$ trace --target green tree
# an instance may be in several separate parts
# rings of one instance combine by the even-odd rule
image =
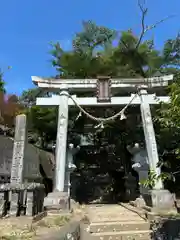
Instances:
[[[60,76],[65,78],[69,77],[70,78],[88,78],[95,77],[99,74],[104,74],[108,73],[109,67],[107,63],[111,59],[107,59],[107,57],[103,58],[105,54],[109,54],[108,47],[112,45],[112,41],[115,37],[116,32],[105,27],[98,26],[93,22],[89,21],[87,22],[83,22],[83,31],[77,34],[76,34],[75,38],[72,43],[73,47],[72,51],[64,52],[59,43],[53,44],[52,56],[54,57],[52,62],[58,71]]]
[[[179,145],[179,131],[180,127],[179,123],[180,105],[180,100],[179,96],[180,92],[180,35],[178,34],[177,38],[167,40],[164,46],[163,52],[162,57],[163,55],[163,61],[162,72],[165,73],[173,73],[174,75],[174,79],[173,84],[170,85],[167,90],[168,90],[170,99],[170,102],[165,104],[166,103],[161,103],[158,108],[157,112],[156,121],[160,130],[159,135],[161,139],[160,143],[163,145],[167,145],[162,147],[167,150],[169,148],[175,152],[176,150],[174,149],[179,148],[178,143]],[[170,143],[169,143],[169,139],[171,139],[172,146]]]
[[[36,144],[41,145],[39,146],[45,149],[49,141],[55,140],[56,136],[57,122],[57,111],[55,107],[50,107],[52,108],[36,106],[35,107],[36,97],[44,97],[48,95],[48,93],[38,88],[35,88],[24,91],[19,99],[19,101],[24,107],[24,108],[23,112],[27,115],[28,119],[28,123],[29,141],[30,141]]]
[[[5,83],[3,78],[4,76],[3,72],[0,71],[0,92],[6,93],[5,92]]]
[[[45,148],[47,147],[47,144],[56,139],[57,125],[57,111],[55,107],[49,108],[46,107],[44,108],[37,106],[33,106],[25,111],[28,117],[28,125],[29,135],[29,139],[31,139],[31,143],[33,140],[35,143],[40,145],[40,147]]]
[[[6,125],[11,128],[12,127],[14,127],[14,120],[17,114],[22,110],[22,106],[19,104],[18,97],[15,95],[9,95],[2,93],[0,93],[0,123],[4,125]]]
[[[164,46],[163,52],[164,64],[166,66],[175,67],[179,68],[180,64],[180,33],[178,33],[177,37],[175,39],[171,39],[167,40]]]
[[[171,17],[167,17],[151,25],[146,26],[145,20],[148,10],[143,2],[139,0],[138,4],[142,15],[141,20],[141,31],[139,37],[135,36],[132,31],[133,30],[124,31],[120,33],[114,30],[109,29],[103,26],[97,26],[93,21],[83,22],[83,28],[82,32],[76,34],[72,42],[73,50],[64,52],[59,43],[52,44],[53,49],[52,52],[53,59],[52,63],[56,68],[59,73],[58,76],[65,78],[86,78],[97,77],[97,75],[108,75],[112,77],[130,77],[139,76],[143,77],[150,76],[156,72],[164,64],[165,56],[154,48],[154,43],[152,40],[148,41],[144,41],[144,37],[147,32],[158,26],[158,25]],[[115,38],[119,43],[117,47],[114,47],[112,43]],[[168,47],[174,48],[174,52],[177,48],[177,44]]]
[[[159,163],[162,167],[162,173],[160,177],[164,179],[169,179],[172,181],[180,181],[180,166],[179,162],[180,154],[180,126],[179,122],[180,114],[180,57],[180,36],[179,33],[175,39],[170,39],[166,41],[162,52],[163,64],[160,70],[163,74],[174,74],[174,80],[172,84],[168,87],[167,92],[170,98],[170,103],[161,103],[157,108],[155,119],[155,125],[157,138],[159,149],[160,155],[161,153],[160,163]],[[180,184],[172,184],[169,188],[175,188],[174,191],[179,191],[178,186]]]
[[[5,72],[1,67],[0,69],[0,92],[1,92],[5,93],[6,91],[5,87],[5,83],[4,76]],[[9,66],[8,65],[7,70],[10,70],[11,68],[11,66]]]
[[[118,47],[115,49],[113,57],[114,61],[113,66],[114,64],[117,68],[117,74],[118,76],[127,77],[146,77],[150,76],[158,70],[162,64],[162,56],[161,56],[159,51],[155,50],[153,41],[152,40],[139,43],[139,38],[136,37],[131,30],[130,30],[126,32],[122,32],[120,38]],[[129,75],[127,75],[127,72],[129,72]]]

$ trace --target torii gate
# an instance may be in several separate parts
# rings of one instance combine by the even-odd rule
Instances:
[[[140,105],[140,108],[144,131],[146,146],[150,168],[152,170],[158,175],[160,174],[160,169],[156,166],[159,161],[155,136],[150,109],[150,105],[154,105],[160,102],[169,102],[169,97],[167,96],[156,97],[156,94],[148,94],[147,89],[155,92],[159,89],[166,87],[173,79],[173,75],[167,75],[165,76],[148,78],[144,79],[112,79],[108,77],[100,77],[96,79],[45,79],[33,76],[32,77],[33,84],[52,92],[58,92],[60,95],[54,95],[51,97],[41,97],[36,99],[36,104],[43,106],[52,106],[59,105],[59,110],[56,145],[56,158],[55,181],[54,189],[60,193],[63,193],[64,189],[65,175],[66,161],[67,139],[68,115],[68,106],[74,106],[76,101],[81,106],[105,106],[124,105],[128,104],[134,95],[123,97],[113,97],[114,92],[118,90],[136,92],[137,92],[137,88],[139,93],[130,104],[136,105]],[[154,196],[155,201],[157,202],[159,198],[158,191],[162,193],[163,185],[161,180],[157,180],[153,190],[158,190]],[[83,92],[83,91],[95,93],[96,97],[79,97],[72,94],[77,94]],[[51,203],[54,204],[54,201],[59,204],[59,202],[55,201],[53,196],[51,193]],[[163,195],[160,200],[164,199],[164,194],[167,196],[167,191],[163,190]],[[69,93],[71,95],[75,102],[69,97]],[[166,206],[167,204],[167,199],[171,198],[166,196]]]

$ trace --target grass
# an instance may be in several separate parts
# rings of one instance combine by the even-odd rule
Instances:
[[[0,240],[34,240],[36,237],[59,229],[70,221],[72,217],[76,216],[77,217],[84,220],[88,221],[87,217],[84,214],[85,206],[79,206],[81,207],[75,209],[71,214],[65,215],[53,215],[47,216],[42,219],[36,223],[25,223],[25,219],[27,219],[26,217],[24,218],[19,217],[14,219],[10,218],[6,219],[0,219]]]
[[[15,227],[17,228],[12,227],[11,230],[9,227],[8,232],[6,228],[6,231],[2,231],[1,233],[0,240],[23,240],[23,239],[25,240],[29,240],[34,239],[32,238],[36,236],[36,232],[35,229],[30,226],[31,227],[26,227],[22,229]]]
[[[54,227],[61,227],[70,221],[70,216],[57,216],[55,217],[47,217],[39,221],[36,225],[38,227],[45,227],[49,228]]]
[[[179,220],[180,216],[180,213],[160,213],[159,215],[160,217],[171,218],[178,218]]]
[[[14,224],[6,224],[6,222],[4,222],[4,225],[0,232],[0,240],[25,240],[33,240],[36,236],[41,234],[50,230],[48,229],[55,230],[59,229],[63,226],[70,221],[70,216],[60,216],[57,215],[53,216],[48,216],[38,222],[34,224],[27,225],[23,225],[23,222],[21,226],[21,227]]]

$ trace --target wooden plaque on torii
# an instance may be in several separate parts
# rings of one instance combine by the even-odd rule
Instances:
[[[97,83],[97,102],[111,102],[111,81],[110,77],[104,76],[98,76]]]

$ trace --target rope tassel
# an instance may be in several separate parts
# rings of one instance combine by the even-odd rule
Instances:
[[[95,129],[99,128],[104,129],[104,125],[102,121],[101,123],[95,126],[94,128],[97,128]]]
[[[75,120],[77,121],[82,115],[82,114],[81,110]]]
[[[122,111],[120,117],[120,119],[121,121],[127,119],[127,118],[124,113],[124,111]]]

